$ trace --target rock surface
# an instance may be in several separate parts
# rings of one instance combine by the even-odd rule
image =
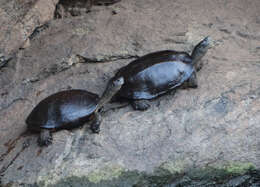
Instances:
[[[1,33],[0,38],[0,52],[5,53],[7,56],[19,49],[18,48],[22,47],[25,42],[28,38],[33,32],[35,28],[42,25],[53,18],[54,11],[58,0],[27,0],[23,1],[15,0],[1,0],[1,4],[0,13],[1,17],[0,22],[1,27],[0,30]]]
[[[190,184],[183,175],[194,170],[193,179],[200,179],[210,167],[213,172],[234,176],[246,173],[250,170],[260,168],[260,38],[260,1],[254,0],[247,2],[242,0],[232,1],[214,1],[200,0],[196,1],[166,0],[161,1],[143,0],[126,1],[107,7],[94,7],[92,11],[85,16],[52,20],[45,25],[30,38],[30,45],[18,51],[17,56],[1,69],[0,80],[0,169],[2,186],[36,185],[41,186],[67,186],[71,185],[84,186],[112,185],[105,181],[114,181],[113,185],[126,186],[136,185],[145,186],[155,179],[165,181],[157,185],[167,184],[178,186],[177,182],[173,184],[171,176],[166,182],[163,177],[178,175],[183,184]],[[26,133],[25,119],[37,103],[49,95],[62,90],[74,88],[87,90],[101,94],[108,80],[116,70],[137,57],[156,50],[170,49],[191,51],[195,44],[208,34],[214,39],[214,46],[203,59],[204,66],[198,74],[199,85],[197,89],[178,90],[175,95],[165,95],[151,102],[152,108],[145,112],[135,111],[125,103],[108,106],[103,114],[103,121],[100,134],[92,134],[88,125],[72,131],[60,131],[53,134],[54,144],[46,148],[41,148],[36,145],[37,134]],[[10,33],[17,32],[14,36],[19,38],[21,32],[27,35],[45,21],[40,21],[27,32],[23,30],[29,20],[23,25],[18,27],[16,22],[1,16],[0,22],[5,22],[4,26],[14,25]],[[12,44],[1,38],[1,48],[8,52],[18,47],[21,43]],[[252,181],[249,174],[231,180],[231,186],[238,181]],[[48,11],[53,10],[54,1],[50,1],[53,5]],[[7,7],[9,1],[4,1],[3,4]],[[1,15],[6,14],[1,7]],[[24,12],[31,13],[25,7]],[[24,41],[25,37],[16,41]],[[197,173],[203,175],[196,178]]]

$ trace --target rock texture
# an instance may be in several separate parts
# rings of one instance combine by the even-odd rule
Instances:
[[[56,7],[55,13],[55,17],[56,19],[68,17],[84,15],[90,11],[93,5],[104,6],[112,5],[113,4],[122,1],[120,0],[78,0],[74,1],[68,0],[60,0]]]
[[[214,1],[200,0],[196,1],[166,0],[161,1],[143,0],[124,1],[108,7],[94,7],[91,12],[84,16],[52,20],[39,29],[30,39],[30,46],[19,50],[16,57],[1,69],[0,80],[0,154],[1,182],[2,186],[36,185],[41,186],[87,186],[109,185],[128,186],[137,185],[141,186],[162,185],[167,184],[171,186],[192,184],[186,177],[192,180],[203,180],[203,176],[225,175],[230,177],[229,186],[237,182],[248,184],[259,180],[255,173],[236,178],[232,177],[260,168],[260,37],[260,2],[256,0],[246,2],[242,0],[232,1]],[[116,70],[137,57],[153,51],[167,49],[183,50],[191,52],[195,44],[208,34],[214,39],[214,46],[203,59],[204,66],[198,74],[199,85],[198,89],[178,90],[175,95],[165,95],[151,102],[152,108],[145,112],[135,111],[125,103],[114,103],[105,108],[100,134],[92,134],[88,125],[72,131],[61,131],[53,134],[54,144],[44,149],[36,145],[37,134],[26,133],[25,119],[35,105],[45,97],[61,90],[75,88],[84,89],[101,94],[108,80]],[[18,44],[13,45],[2,41],[0,46],[8,51],[17,48]],[[18,37],[20,32],[25,32],[19,27],[14,27],[12,32],[19,32],[13,36]],[[217,177],[209,179],[217,184],[221,184]],[[44,22],[39,21],[37,26]],[[12,24],[11,20],[6,22]]]
[[[1,4],[0,13],[1,17],[0,22],[1,26],[0,30],[1,34],[0,39],[0,51],[8,55],[15,52],[18,48],[22,47],[24,43],[32,33],[36,27],[40,26],[53,18],[54,11],[58,0],[27,0],[23,1],[15,0],[1,0]]]

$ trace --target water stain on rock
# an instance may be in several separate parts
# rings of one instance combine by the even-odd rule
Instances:
[[[226,115],[228,112],[228,106],[229,102],[228,98],[223,97],[222,96],[214,106],[213,108],[214,108],[216,112],[222,115]]]
[[[205,103],[204,107],[206,108],[206,112],[207,110],[210,114],[211,115],[217,117],[223,117],[228,114],[227,113],[231,111],[233,107],[233,103],[228,97],[222,96],[218,98],[216,98]]]

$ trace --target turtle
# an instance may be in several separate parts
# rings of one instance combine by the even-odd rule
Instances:
[[[187,88],[187,87],[196,88],[198,85],[196,75],[196,71],[200,69],[198,62],[206,53],[209,48],[210,48],[211,40],[209,36],[207,36],[201,41],[197,44],[190,55],[186,52],[180,52],[172,50],[166,50],[154,52],[150,53],[139,58],[131,62],[127,65],[119,69],[111,79],[108,83],[108,85],[121,77],[124,83],[119,90],[113,97],[112,101],[116,101],[120,98],[124,98],[129,100],[134,109],[143,111],[148,109],[150,106],[148,100],[155,98],[161,95],[174,90],[176,88],[181,86]],[[106,89],[103,96],[111,94]]]
[[[85,90],[67,90],[59,92],[49,96],[41,101],[36,105],[28,116],[26,120],[27,126],[29,130],[34,131],[41,131],[38,140],[38,144],[41,146],[47,146],[52,143],[52,138],[51,133],[58,130],[63,129],[70,129],[81,126],[88,121],[92,121],[91,124],[91,129],[93,133],[99,133],[101,121],[101,117],[98,111],[105,103],[112,98],[102,97],[101,101],[100,99],[98,95]],[[116,80],[113,85],[109,88],[112,93],[118,91],[122,84],[121,82]],[[100,100],[102,105],[99,102]]]

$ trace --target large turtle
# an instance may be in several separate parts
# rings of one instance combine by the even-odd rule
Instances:
[[[158,96],[174,89],[179,86],[184,85],[190,87],[197,88],[196,69],[200,68],[198,66],[198,61],[205,55],[207,51],[210,46],[210,39],[211,38],[207,37],[200,42],[200,43],[196,45],[191,55],[185,52],[179,52],[172,50],[168,50],[151,53],[141,57],[131,62],[127,65],[118,70],[114,77],[110,80],[108,84],[108,89],[115,79],[116,80],[123,77],[124,83],[121,88],[117,93],[114,98],[120,97],[129,99],[134,109],[139,110],[147,110],[150,106],[147,100],[152,99]],[[102,96],[107,97],[106,95],[110,95],[112,94],[107,88]]]
[[[110,97],[103,97],[100,101],[98,95],[84,90],[68,90],[56,93],[46,98],[39,103],[32,111],[27,118],[26,121],[29,130],[40,131],[40,135],[38,139],[38,144],[41,146],[48,145],[52,143],[52,139],[51,132],[56,131],[62,129],[69,129],[77,127],[83,124],[88,121],[92,121],[91,125],[91,129],[94,133],[98,133],[100,129],[101,118],[98,110],[107,102],[112,98]],[[121,86],[123,84],[122,79],[114,81],[110,88],[111,93],[115,93]]]

